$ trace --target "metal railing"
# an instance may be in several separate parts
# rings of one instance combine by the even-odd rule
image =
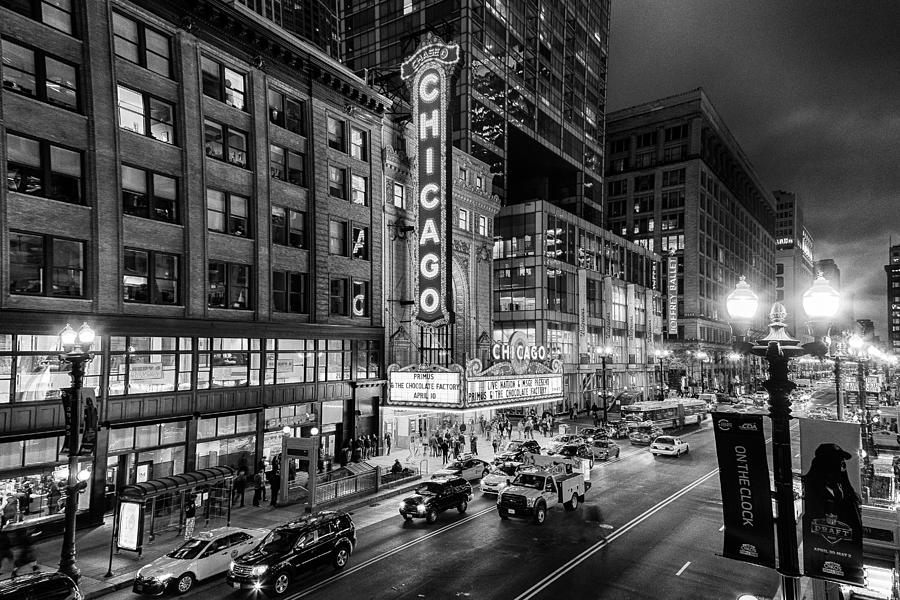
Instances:
[[[377,475],[378,469],[376,468],[366,472],[352,476],[316,484],[316,504],[328,503],[345,497],[377,490]]]

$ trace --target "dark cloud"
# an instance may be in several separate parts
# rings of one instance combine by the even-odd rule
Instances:
[[[794,191],[803,199],[807,225],[816,241],[816,258],[834,258],[841,270],[843,288],[854,294],[856,318],[871,318],[882,336],[886,335],[886,282],[883,266],[887,261],[889,236],[900,243],[900,166],[900,40],[896,31],[900,18],[900,3],[893,1],[839,2],[835,0],[784,1],[662,0],[612,0],[608,106],[611,111],[702,86],[769,188]]]

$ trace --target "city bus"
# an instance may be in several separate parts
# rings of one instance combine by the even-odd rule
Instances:
[[[639,402],[621,407],[622,418],[630,424],[639,425],[654,425],[664,430],[682,427],[686,425],[698,424],[705,419],[708,410],[706,402],[698,399],[684,398],[675,398],[659,401]]]

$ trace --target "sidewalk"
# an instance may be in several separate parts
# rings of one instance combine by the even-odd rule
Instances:
[[[182,539],[173,531],[161,533],[150,543],[146,537],[141,558],[135,552],[123,551],[112,554],[111,577],[105,577],[109,569],[113,516],[108,514],[103,525],[78,531],[76,535],[77,563],[82,575],[79,585],[88,600],[131,586],[138,569],[175,548]],[[231,525],[252,528],[271,528],[303,515],[303,505],[287,505],[273,508],[267,503],[255,508],[251,503],[252,490],[248,490],[244,507],[232,507]],[[375,456],[367,461],[371,466],[379,466],[388,471],[396,459],[405,467],[420,468],[423,478],[427,479],[434,472],[442,467],[442,457],[430,457],[430,449],[426,449],[427,456],[410,456],[408,449],[394,449],[390,455]],[[419,482],[415,481],[405,485],[351,498],[339,503],[327,505],[327,509],[350,512],[407,492]],[[40,571],[54,571],[58,569],[61,538],[51,538],[35,544],[34,551]],[[574,432],[573,424],[578,429],[592,425],[590,417],[581,415],[574,422],[568,419],[559,420],[551,435],[558,433],[560,424],[567,425],[569,433]],[[492,445],[479,432],[478,457],[490,463],[494,456]],[[208,526],[198,519],[196,532],[226,525],[223,519],[211,520]],[[548,439],[536,432],[534,437],[542,444]],[[0,580],[9,578],[9,571],[0,573]],[[517,439],[517,432],[513,430],[513,439]]]

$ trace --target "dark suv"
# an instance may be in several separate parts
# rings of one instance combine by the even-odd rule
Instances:
[[[503,451],[494,457],[494,464],[501,464],[505,462],[520,462],[525,453],[541,454],[541,448],[538,441],[531,439],[524,440],[514,440],[509,442]]]
[[[428,523],[435,523],[438,513],[456,507],[460,514],[465,513],[469,502],[473,497],[471,484],[460,476],[443,480],[432,480],[423,483],[416,488],[413,496],[403,499],[398,510],[405,521],[409,521],[416,517],[425,518]]]
[[[356,544],[356,532],[354,523],[346,512],[324,511],[272,529],[259,545],[248,553],[232,561],[226,579],[228,584],[237,589],[261,590],[269,595],[279,596],[285,593],[293,581],[316,565],[330,562],[335,569],[341,569],[345,567]]]
[[[64,574],[57,572],[40,572],[21,575],[13,579],[8,579],[0,582],[0,600],[83,600],[84,596],[74,581]]]

